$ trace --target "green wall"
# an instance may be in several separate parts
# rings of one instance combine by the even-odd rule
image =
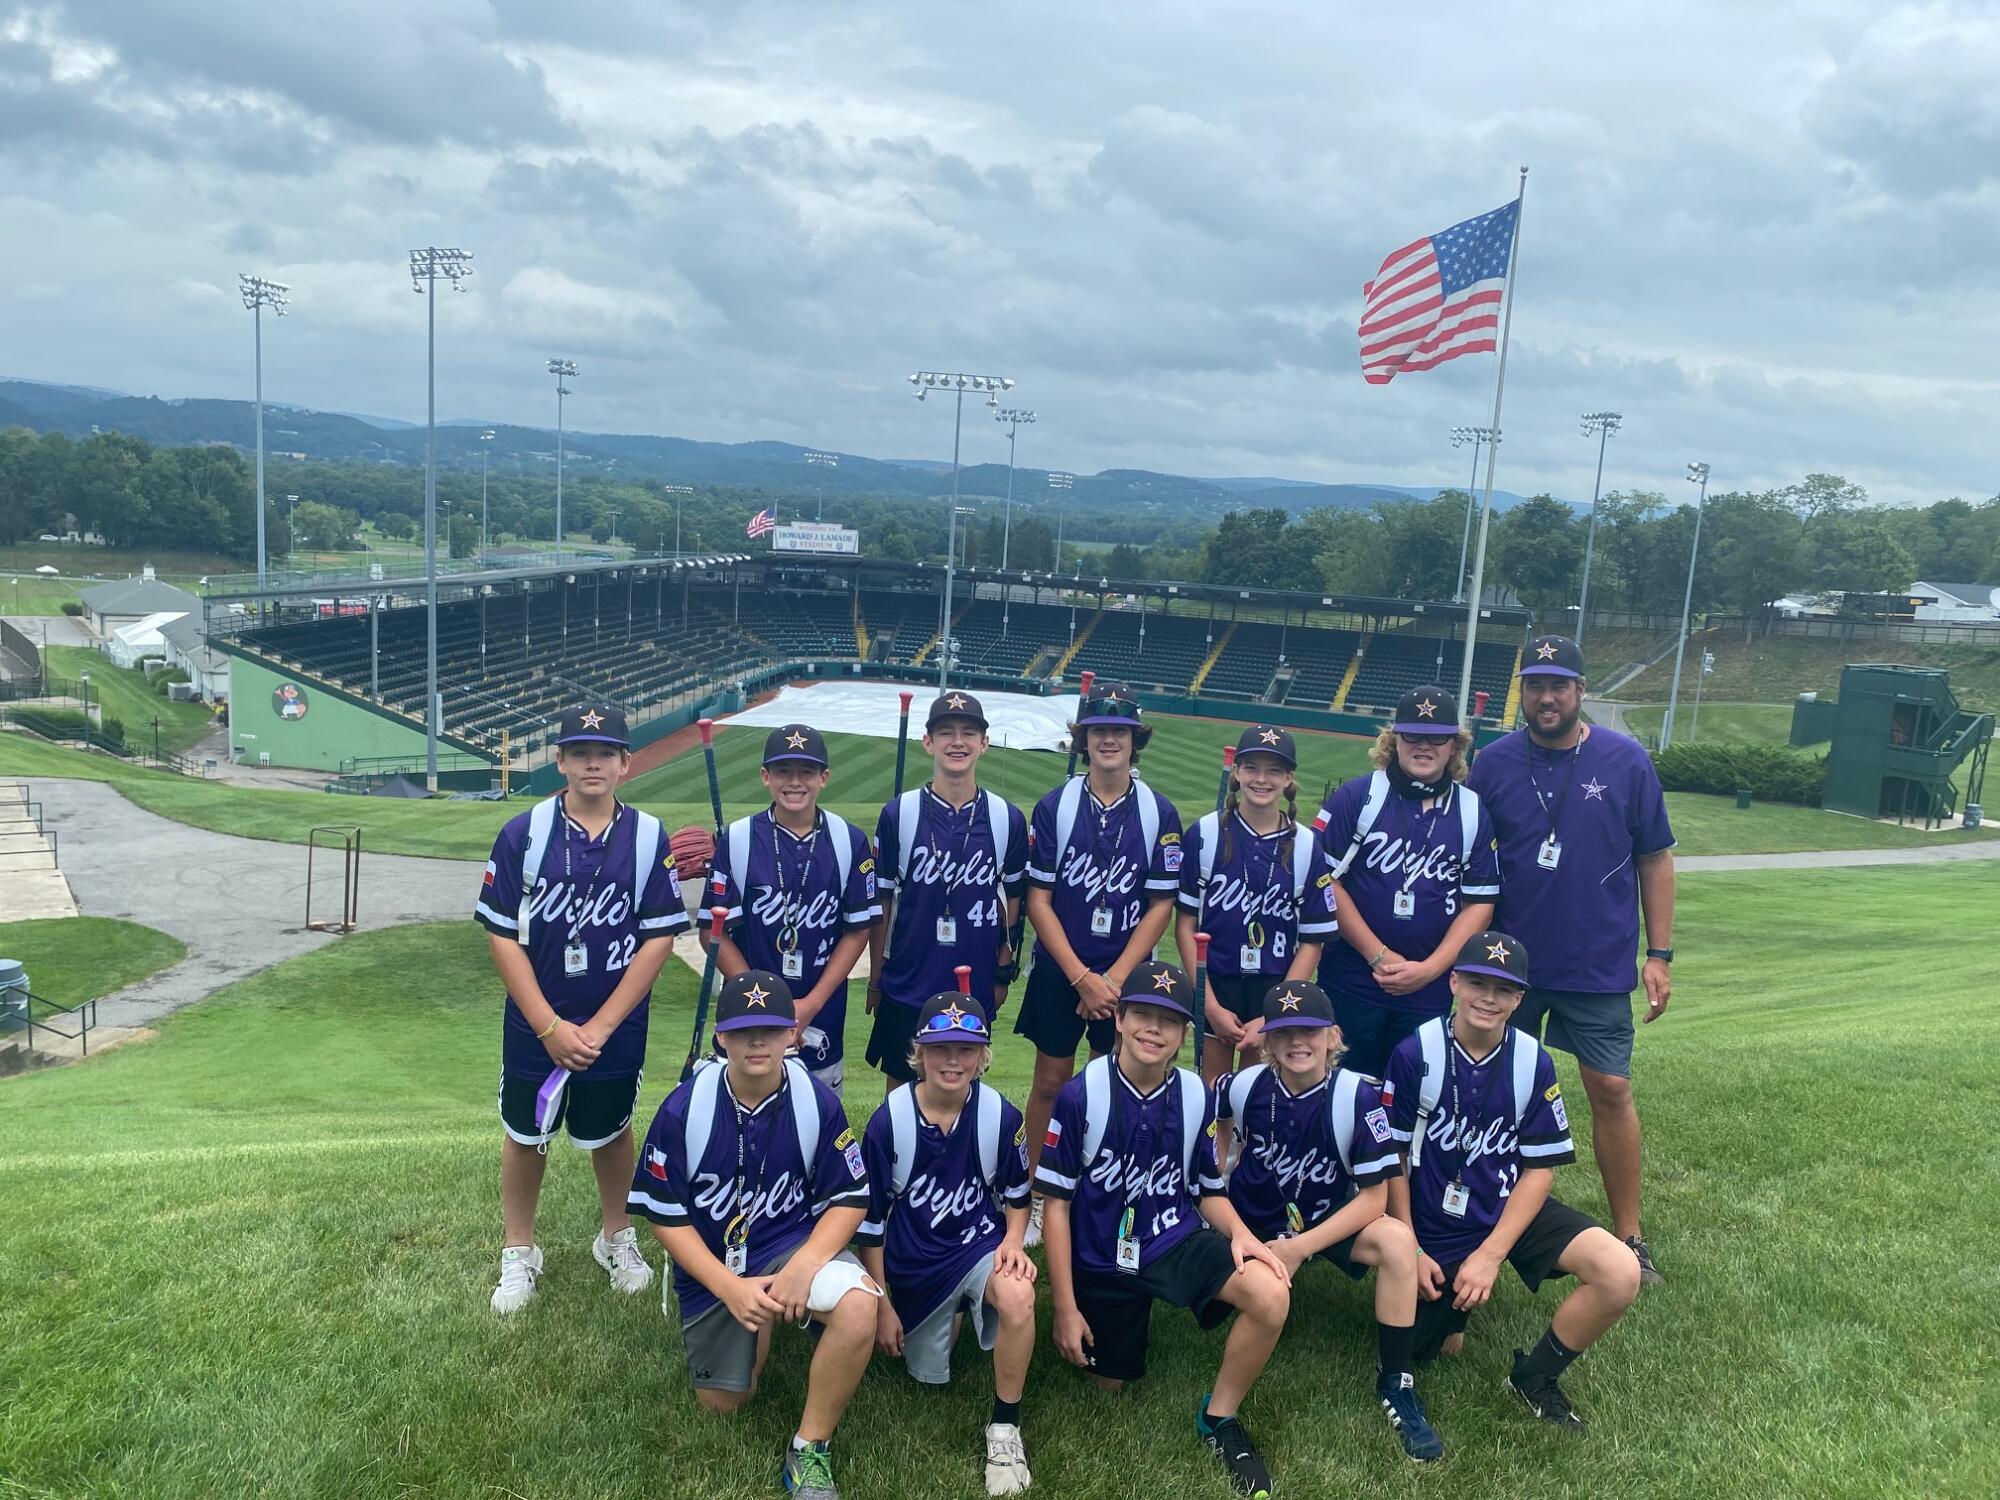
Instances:
[[[402,719],[386,716],[313,681],[275,671],[261,661],[238,655],[231,661],[230,742],[253,765],[261,754],[268,754],[272,765],[339,771],[341,761],[356,757],[413,755],[421,765],[427,747],[424,733]],[[274,705],[276,692],[288,683],[304,695],[306,711],[302,718],[281,718]]]

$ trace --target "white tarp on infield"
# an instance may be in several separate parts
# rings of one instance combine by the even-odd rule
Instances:
[[[787,685],[771,700],[719,721],[725,725],[769,728],[795,722],[809,725],[825,733],[840,733],[894,739],[897,735],[900,687],[894,684],[832,681],[801,686]],[[980,690],[977,695],[989,724],[989,739],[995,747],[1066,751],[1067,726],[1079,708],[1076,694],[1046,697]],[[934,685],[913,685],[909,738],[922,738],[923,717],[936,692]]]

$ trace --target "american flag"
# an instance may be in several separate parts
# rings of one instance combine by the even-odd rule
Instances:
[[[1358,330],[1362,370],[1367,383],[1386,384],[1401,372],[1427,370],[1461,355],[1495,351],[1503,291],[1518,215],[1518,200],[1397,249],[1386,257],[1373,280],[1364,285],[1364,305]]]
[[[749,522],[746,529],[746,536],[753,539],[774,531],[776,524],[774,508],[767,507],[754,515]]]

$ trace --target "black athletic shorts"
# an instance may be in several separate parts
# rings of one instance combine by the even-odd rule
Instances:
[[[1263,1019],[1264,998],[1282,980],[1282,976],[1218,974],[1212,970],[1207,975],[1209,993],[1222,1007],[1244,1023]]]
[[[1594,1218],[1550,1196],[1515,1245],[1507,1260],[1531,1292],[1546,1280],[1564,1274],[1557,1269],[1557,1261],[1577,1236],[1600,1225]],[[1470,1313],[1452,1308],[1454,1278],[1462,1262],[1443,1266],[1447,1286],[1437,1301],[1418,1300],[1414,1350],[1419,1361],[1436,1358],[1445,1339],[1465,1329]]]
[[[1110,1053],[1115,1041],[1115,1023],[1112,1017],[1087,1022],[1076,1011],[1078,996],[1051,958],[1039,956],[1031,968],[1014,1031],[1030,1040],[1041,1054],[1074,1058],[1079,1044],[1087,1036],[1092,1054]]]
[[[866,1061],[890,1078],[900,1082],[914,1082],[917,1078],[908,1063],[908,1055],[916,1033],[920,1008],[899,1003],[884,996],[879,999],[866,1049]]]
[[[538,1095],[544,1079],[502,1075],[498,1107],[506,1134],[519,1144],[545,1147],[560,1129],[566,1131],[577,1148],[593,1151],[616,1140],[629,1126],[642,1080],[642,1075],[606,1078],[570,1077],[565,1083],[547,1130],[539,1129],[536,1122]]]
[[[1132,1274],[1099,1274],[1078,1267],[1073,1270],[1073,1290],[1079,1311],[1093,1336],[1085,1351],[1091,1373],[1108,1379],[1135,1380],[1145,1374],[1152,1304],[1156,1301],[1191,1310],[1201,1328],[1210,1330],[1225,1321],[1235,1309],[1217,1294],[1236,1272],[1229,1239],[1205,1224],[1149,1265]]]
[[[1341,1066],[1377,1079],[1386,1077],[1388,1060],[1399,1045],[1431,1017],[1423,1013],[1391,1007],[1368,999],[1333,991],[1331,997],[1344,1051]]]

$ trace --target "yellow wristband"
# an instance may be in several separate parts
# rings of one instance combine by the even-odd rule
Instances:
[[[551,1021],[547,1027],[536,1034],[536,1040],[545,1042],[563,1022],[558,1014]]]

